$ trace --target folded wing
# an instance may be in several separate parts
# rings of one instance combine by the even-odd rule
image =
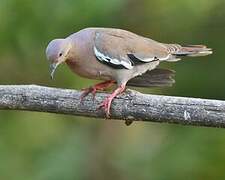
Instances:
[[[156,41],[142,37],[130,32],[122,30],[114,30],[100,30],[96,32],[94,42],[94,52],[96,57],[100,62],[105,64],[113,68],[118,69],[131,69],[135,66],[140,64],[147,63],[154,61],[163,60],[168,59],[170,55],[166,47],[162,44]]]

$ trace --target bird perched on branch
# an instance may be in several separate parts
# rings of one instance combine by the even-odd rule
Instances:
[[[149,38],[143,37],[125,30],[108,28],[86,28],[63,39],[55,39],[50,42],[46,50],[47,59],[49,59],[52,79],[56,69],[60,64],[65,62],[74,73],[86,78],[93,79],[103,80],[105,81],[85,89],[81,98],[82,99],[90,93],[94,95],[99,90],[103,90],[117,83],[117,88],[102,103],[100,107],[104,109],[107,117],[110,117],[110,107],[113,99],[125,90],[126,85],[146,87],[171,85],[174,81],[171,77],[174,73],[173,71],[165,69],[156,68],[160,62],[166,61],[171,62],[180,60],[183,57],[205,56],[211,54],[212,50],[203,45],[190,45],[182,46],[178,44],[166,44],[155,41]]]

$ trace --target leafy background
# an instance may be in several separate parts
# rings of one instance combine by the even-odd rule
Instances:
[[[117,121],[116,122],[62,115],[28,112],[0,111],[0,180],[43,180],[102,179],[183,179],[224,179],[225,155],[225,133],[224,129],[192,127],[187,127],[175,125],[137,122],[127,128],[123,122]],[[59,37],[64,37],[83,28],[93,26],[114,27],[126,29],[162,42],[174,42],[186,44],[206,44],[214,49],[214,54],[210,56],[190,59],[174,63],[161,65],[177,70],[176,83],[172,88],[142,90],[142,92],[217,99],[225,100],[225,73],[224,69],[225,63],[224,39],[225,23],[224,0],[188,0],[184,1],[176,0],[171,1],[165,0],[113,0],[109,1],[99,0],[41,0],[37,1],[27,0],[0,0],[0,84],[36,84],[56,87],[78,89],[91,85],[93,81],[83,79],[71,73],[65,65],[57,70],[55,81],[51,81],[49,77],[48,66],[45,56],[45,48],[50,40]]]

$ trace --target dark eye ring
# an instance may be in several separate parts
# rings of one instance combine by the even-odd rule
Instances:
[[[62,55],[62,53],[60,53],[59,56],[60,58]]]

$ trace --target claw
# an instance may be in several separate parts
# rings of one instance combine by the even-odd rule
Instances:
[[[107,118],[110,118],[110,110],[112,101],[118,94],[122,93],[125,89],[125,84],[122,84],[122,85],[117,88],[117,89],[113,91],[113,93],[109,96],[99,105],[98,109],[101,109],[102,108],[105,112]]]
[[[103,90],[113,85],[115,81],[113,80],[108,80],[110,81],[106,81],[95,85],[88,88],[86,88],[82,89],[83,92],[80,97],[80,102],[82,102],[86,96],[90,94],[90,92],[93,96],[92,100],[93,99],[94,102],[96,93],[98,90]]]
[[[101,109],[102,108],[105,112],[107,118],[110,118],[111,113],[110,115],[110,109],[112,100],[111,97],[109,97],[105,99],[98,107],[98,109]]]
[[[97,90],[98,89],[93,89],[92,93],[91,91],[92,95],[92,99],[94,102],[96,94]]]
[[[91,93],[93,88],[91,87],[83,89],[82,90],[83,92],[80,97],[80,102],[83,102],[84,98],[90,93]]]

